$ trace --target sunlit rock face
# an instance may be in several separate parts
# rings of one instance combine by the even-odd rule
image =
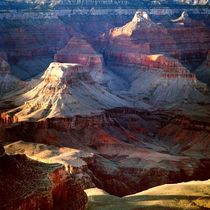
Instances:
[[[73,1],[71,0],[34,0],[36,1],[28,0],[21,0],[17,2],[15,0],[11,0],[10,3],[5,0],[3,0],[0,5],[4,8],[12,8],[10,7],[18,8],[16,7],[23,8],[70,8],[81,7],[79,8],[87,7],[89,8],[94,7],[98,8],[115,7],[113,8],[122,7],[132,7],[130,8],[141,6],[145,6],[149,7],[154,6],[159,6],[162,4],[167,7],[173,6],[188,5],[186,6],[193,5],[207,5],[209,4],[209,0],[172,0],[168,1],[164,0],[151,1],[147,0],[144,1],[134,0],[132,2],[127,0],[115,0],[117,1],[109,0],[105,0],[101,1],[93,0],[84,1],[78,0]]]
[[[24,153],[33,158],[37,158],[43,161],[48,161],[52,163],[58,161],[63,163],[67,166],[72,166],[72,174],[76,176],[83,173],[77,181],[85,186],[91,186],[90,183],[112,194],[120,196],[131,194],[162,184],[169,183],[173,183],[198,179],[206,180],[210,176],[208,168],[210,164],[209,155],[209,123],[206,119],[206,115],[201,110],[207,108],[200,105],[187,106],[181,110],[173,109],[166,111],[163,110],[151,112],[125,108],[109,110],[97,116],[77,116],[65,119],[55,118],[44,120],[37,122],[21,122],[17,124],[11,124],[6,129],[6,138],[15,140],[22,139],[28,141],[57,145],[64,145],[71,148],[76,148],[88,151],[88,153],[81,153],[71,149],[64,148],[58,149],[51,147],[25,143],[21,142],[12,144],[6,147],[6,151],[13,153]],[[82,163],[82,169],[74,164],[81,163],[80,157],[86,164]],[[75,151],[77,160],[75,163],[71,156]],[[199,113],[194,113],[193,109],[200,110]],[[210,112],[208,107],[205,113]],[[200,141],[200,136],[203,136],[202,141]],[[93,156],[88,154],[89,153],[95,154]]]
[[[97,53],[96,52],[90,44],[83,38],[78,37],[74,36],[75,37],[72,37],[68,43],[64,48],[57,52],[55,56],[54,55],[54,60],[58,62],[67,63],[78,63],[90,68],[102,68],[103,62],[103,56]]]
[[[186,68],[176,59],[159,54],[157,55],[146,55],[133,50],[133,48],[122,53],[117,46],[113,51],[108,51],[107,55],[107,62],[114,70],[118,74],[120,74],[131,82],[130,91],[133,93],[137,93],[142,94],[147,97],[151,99],[157,103],[161,102],[174,103],[178,104],[185,101],[189,103],[194,102],[208,102],[208,97],[204,96],[208,93],[207,85],[197,80],[196,76],[192,73]]]
[[[58,147],[50,145],[40,144],[28,142],[18,141],[19,142],[12,143],[5,146],[6,152],[7,154],[12,155],[18,154],[25,155],[28,157],[44,163],[53,164],[62,164],[65,168],[66,171],[71,174],[77,184],[78,184],[84,189],[90,188],[95,186],[95,185],[92,179],[93,174],[92,173],[88,168],[88,163],[94,161],[94,154],[90,152],[85,152],[80,150],[64,147]],[[3,146],[2,149],[4,149]]]
[[[125,26],[117,28],[111,30],[110,33],[112,37],[123,36],[131,36],[135,30],[137,30],[139,28],[150,28],[155,26],[155,25],[151,20],[148,14],[144,11],[137,11],[134,16],[131,22],[127,23]]]
[[[63,166],[59,164],[47,164],[35,161],[29,158],[24,155],[15,155],[11,156],[5,155],[0,157],[0,179],[1,177],[0,186],[0,196],[1,198],[0,203],[0,207],[2,210],[23,209],[23,210],[30,209],[61,209],[73,209],[75,210],[84,209],[87,201],[87,198],[84,192],[79,185],[75,183],[74,179],[70,176]]]
[[[47,68],[48,64],[53,61],[53,57],[57,50],[58,50],[65,46],[65,45],[69,39],[68,29],[62,21],[55,15],[42,13],[44,14],[40,15],[39,13],[21,12],[21,18],[14,14],[7,18],[7,14],[2,14],[1,20],[6,19],[6,21],[2,21],[0,31],[1,36],[0,41],[0,47],[7,55],[9,64],[11,65],[11,70],[13,74],[19,78],[23,79],[27,79],[32,77],[38,74]]]
[[[32,89],[24,94],[13,99],[15,105],[22,105],[6,113],[2,113],[2,118],[4,118],[6,122],[11,120],[15,122],[31,120],[38,120],[57,117],[58,118],[63,118],[78,115],[93,115],[99,113],[104,109],[129,105],[129,103],[122,99],[110,93],[104,88],[95,82],[93,80],[87,71],[85,67],[79,64],[61,63],[53,62],[48,68],[40,79],[40,82]]]
[[[135,15],[132,21],[121,27],[117,28],[111,30],[109,35],[111,40],[115,40],[119,39],[124,36],[127,36],[134,44],[149,45],[150,53],[153,54],[158,54],[160,53],[170,55],[181,60],[185,64],[195,68],[204,58],[210,47],[209,29],[201,22],[193,20],[192,21],[186,13],[182,13],[181,17],[173,21],[167,26],[161,24],[155,23],[150,19],[148,14],[143,11],[138,11]]]
[[[193,70],[205,60],[210,47],[209,28],[200,20],[209,14],[207,9],[202,10],[202,16],[199,9],[190,10],[189,16],[178,8],[147,9],[147,11],[119,8],[119,2],[110,1],[110,5],[117,5],[117,9],[102,7],[99,2],[94,2],[98,8],[65,10],[30,11],[11,14],[7,12],[0,13],[1,25],[0,47],[8,56],[8,61],[2,53],[2,72],[9,72],[8,65],[12,65],[11,71],[22,76],[23,72],[28,72],[29,78],[45,69],[44,73],[28,83],[27,87],[6,95],[0,103],[4,109],[0,116],[0,140],[5,142],[18,141],[5,146],[6,152],[13,154],[19,153],[46,163],[63,163],[67,175],[72,174],[73,178],[85,188],[96,187],[103,189],[112,194],[122,196],[139,192],[161,184],[183,182],[197,179],[204,180],[209,179],[210,156],[209,151],[209,93],[208,87],[197,79]],[[96,77],[96,72],[100,72],[100,78]],[[86,1],[80,4],[85,5],[89,2]],[[22,141],[30,141],[34,143],[26,143]],[[46,63],[48,67],[42,68]]]
[[[185,102],[189,103],[194,102],[209,102],[205,96],[208,91],[208,89],[206,85],[198,81],[195,74],[191,73],[186,64],[183,65],[177,57],[185,56],[188,50],[192,50],[191,56],[195,57],[198,51],[204,53],[205,51],[202,52],[202,48],[208,49],[209,40],[206,44],[206,36],[209,33],[207,28],[203,35],[205,38],[200,42],[205,42],[201,46],[194,42],[197,32],[193,32],[192,39],[194,40],[188,40],[191,44],[184,46],[185,35],[179,36],[180,30],[192,30],[193,27],[200,28],[200,26],[189,26],[193,21],[188,17],[186,13],[182,13],[181,17],[174,21],[170,27],[155,23],[151,20],[146,12],[139,10],[141,11],[137,11],[132,21],[121,27],[110,30],[109,34],[104,35],[104,38],[108,40],[107,46],[105,50],[105,61],[109,67],[113,69],[116,74],[119,74],[130,81],[130,92],[138,94],[142,94],[146,97],[152,99],[155,104],[162,102],[164,104],[169,103],[175,103],[177,104]],[[174,23],[179,21],[190,24],[186,26],[175,26]],[[173,30],[176,30],[176,36],[171,34]],[[163,52],[161,53],[155,54],[155,52]],[[185,62],[189,63],[186,58]],[[183,49],[181,49],[181,45],[183,45]],[[190,61],[194,60],[195,61],[193,57]]]

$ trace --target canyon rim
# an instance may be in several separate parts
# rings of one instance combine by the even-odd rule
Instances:
[[[210,209],[210,36],[210,2],[206,0],[157,0],[153,1],[143,0],[97,0],[1,0],[0,5],[0,210],[84,210],[124,210],[149,209],[159,210]]]

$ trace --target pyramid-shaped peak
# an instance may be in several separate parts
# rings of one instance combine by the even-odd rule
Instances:
[[[83,37],[81,36],[73,36],[69,41],[67,45],[62,49],[58,51],[54,57],[54,60],[58,62],[67,63],[78,63],[88,67],[94,68],[97,67],[101,67],[103,63],[103,56],[100,54],[98,54],[88,41]]]
[[[80,36],[73,36],[69,41],[65,48],[62,50],[67,50],[71,52],[73,54],[78,53],[93,54],[97,54],[93,47],[91,45],[84,37]]]

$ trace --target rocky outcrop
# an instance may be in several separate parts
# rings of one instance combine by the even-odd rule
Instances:
[[[1,116],[7,121],[11,121],[16,122],[28,120],[29,118],[33,121],[49,118],[66,118],[78,115],[95,115],[104,109],[118,107],[128,105],[126,101],[111,93],[94,81],[93,80],[87,71],[87,69],[79,64],[61,63],[53,62],[48,68],[40,79],[40,81],[37,86],[32,88],[31,90],[20,96],[14,97],[13,103],[20,106],[6,113],[2,113]]]
[[[135,15],[132,21],[121,27],[117,28],[111,30],[109,35],[110,42],[113,50],[115,45],[113,44],[117,41],[112,41],[119,39],[124,36],[128,37],[133,44],[149,45],[150,50],[150,54],[167,54],[173,56],[192,68],[196,68],[205,56],[207,52],[210,47],[209,31],[207,27],[202,23],[198,21],[193,20],[187,17],[186,13],[182,13],[182,16],[169,25],[159,24],[152,22],[147,13],[140,10]],[[180,27],[177,23],[182,22],[185,24]],[[129,51],[129,45],[127,47],[126,51]]]
[[[6,147],[6,151],[14,153],[17,151],[25,153],[32,157],[52,162],[60,161],[64,162],[66,166],[70,165],[70,170],[74,176],[80,175],[79,182],[86,186],[91,183],[113,194],[122,196],[141,191],[160,184],[180,182],[195,179],[206,179],[210,176],[208,168],[210,164],[208,144],[209,144],[209,123],[205,122],[200,119],[199,112],[197,117],[188,116],[176,110],[166,111],[163,110],[151,112],[125,108],[108,110],[103,115],[88,117],[75,117],[71,119],[62,119],[56,118],[45,120],[38,122],[22,122],[6,127],[6,138],[15,140],[18,139],[48,144],[61,145],[72,148],[76,148],[92,152],[93,156],[86,155],[71,149],[64,148],[59,150],[52,147],[20,142],[12,144]],[[76,157],[85,161],[84,168],[76,167],[71,156],[72,152],[77,152]],[[194,109],[202,109],[199,106]],[[63,159],[64,156],[69,159]],[[44,155],[46,150],[49,151]]]
[[[202,25],[193,25],[190,23],[191,19],[186,17],[186,13],[183,13],[181,17],[173,22],[185,21],[188,25],[181,27],[172,25],[168,26],[163,24],[157,24],[150,19],[147,13],[140,10],[141,11],[137,11],[132,21],[122,27],[111,30],[109,34],[103,36],[109,40],[105,52],[105,61],[108,66],[113,69],[115,73],[120,75],[125,78],[130,82],[130,90],[132,93],[141,94],[151,99],[155,104],[160,103],[181,103],[185,102],[189,103],[193,102],[207,102],[206,97],[205,97],[207,89],[206,85],[198,81],[195,75],[186,68],[196,63],[201,61],[209,46],[208,47],[209,42],[207,36],[209,30]],[[187,39],[184,31],[195,30],[189,33],[191,37],[192,34],[192,39]],[[187,56],[195,58],[190,58],[188,59],[193,62],[189,65]],[[200,37],[198,41],[193,40],[198,36]],[[186,42],[192,43],[187,45],[182,47]],[[184,56],[186,58],[183,66],[183,60]],[[197,54],[199,50],[200,59]],[[183,35],[181,37],[181,30]]]
[[[17,141],[19,142],[12,143],[5,146],[6,153],[10,155],[20,154],[23,155],[28,155],[26,156],[35,160],[40,161],[43,163],[52,164],[62,164],[67,172],[70,173],[76,183],[78,184],[84,189],[90,188],[95,186],[92,180],[92,173],[88,168],[88,167],[87,163],[92,162],[94,159],[94,155],[95,154],[75,149],[63,147],[56,147],[51,145],[39,144],[29,142]]]
[[[103,56],[97,53],[96,52],[88,42],[83,38],[78,37],[74,36],[75,37],[72,37],[68,43],[64,48],[57,52],[55,56],[54,55],[54,59],[56,62],[69,63],[77,63],[85,66],[89,68],[97,68],[100,70],[101,70],[103,63]]]
[[[150,99],[155,101],[155,103],[160,103],[164,101],[164,103],[171,103],[176,102],[177,104],[184,101],[189,103],[193,101],[202,102],[200,101],[207,102],[209,98],[204,95],[209,91],[206,85],[198,81],[195,74],[190,73],[190,71],[183,66],[179,61],[173,58],[167,57],[163,55],[147,55],[136,52],[118,52],[114,51],[112,52],[108,52],[107,59],[107,63],[113,68],[116,73],[121,75],[129,80],[131,84],[130,91],[133,93],[139,93],[149,97]]]
[[[75,183],[74,179],[67,173],[62,165],[56,164],[47,164],[35,161],[28,158],[24,155],[16,155],[10,156],[5,154],[5,155],[0,157],[0,179],[1,177],[0,186],[0,207],[2,210],[23,209],[23,210],[30,209],[35,209],[73,209],[75,210],[84,209],[87,201],[86,195],[79,185]]]
[[[0,42],[0,48],[6,52],[9,62],[15,75],[22,79],[30,78],[44,70],[47,67],[46,64],[47,61],[47,66],[53,59],[53,55],[66,44],[69,39],[68,29],[63,22],[59,19],[57,15],[47,15],[44,17],[39,16],[39,14],[35,14],[33,17],[27,14],[21,15],[21,19],[16,19],[15,13],[13,13],[13,17],[8,18],[7,21],[2,21],[0,32],[2,34]]]
[[[121,36],[130,36],[134,33],[133,32],[141,28],[151,28],[156,26],[155,23],[153,23],[147,13],[144,11],[139,10],[139,11],[136,12],[131,22],[128,23],[122,27],[112,29],[110,32],[110,36],[114,38],[114,37]]]

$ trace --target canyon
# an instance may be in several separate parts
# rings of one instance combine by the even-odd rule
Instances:
[[[9,11],[7,1],[2,1],[3,8],[0,14],[0,104],[0,174],[1,180],[0,209],[108,209],[112,205],[116,209],[124,208],[128,209],[145,208],[152,209],[187,208],[194,204],[194,209],[209,208],[210,148],[210,94],[209,87],[210,17],[208,1],[175,1],[160,1],[152,3],[145,1],[138,5],[139,1],[80,1],[30,1],[12,4]],[[188,192],[193,199],[184,197]],[[4,195],[5,188],[9,193]]]

